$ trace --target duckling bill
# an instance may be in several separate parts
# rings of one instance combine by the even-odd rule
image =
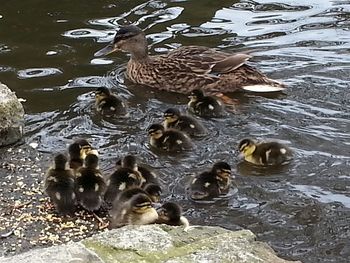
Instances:
[[[280,165],[292,159],[293,152],[286,146],[277,142],[263,142],[257,143],[250,139],[243,139],[239,144],[239,150],[244,157],[245,161],[252,163],[256,165],[264,166],[275,165]]]
[[[44,182],[44,190],[53,202],[58,213],[65,214],[72,214],[75,210],[76,203],[75,184],[75,179],[71,169],[68,166],[68,160],[66,156],[62,154],[57,154],[54,159],[54,163],[53,167],[49,168],[46,174]]]
[[[166,129],[173,128],[181,131],[187,134],[192,137],[202,136],[206,134],[206,130],[203,125],[199,123],[196,119],[190,116],[181,114],[179,110],[174,108],[169,108],[171,109],[167,109],[164,113],[164,126]]]
[[[169,152],[178,152],[185,151],[189,150],[193,148],[193,144],[190,138],[185,134],[177,130],[169,129],[165,130],[163,126],[159,124],[152,124],[148,129],[148,133],[150,137],[150,145],[156,148]]]
[[[231,173],[231,169],[230,165],[225,162],[218,162],[213,165],[211,170],[202,173],[198,175],[191,181],[190,188],[190,195],[193,200],[206,200],[218,197],[229,192],[232,177]]]

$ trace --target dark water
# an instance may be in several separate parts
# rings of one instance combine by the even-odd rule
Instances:
[[[208,1],[65,1],[14,0],[2,1],[0,9],[0,79],[27,101],[24,105],[27,113],[26,139],[28,143],[37,142],[39,151],[50,153],[64,151],[73,138],[86,137],[101,151],[103,171],[110,171],[116,158],[127,152],[134,153],[160,173],[166,187],[164,197],[181,202],[191,222],[197,224],[219,225],[231,229],[248,228],[256,234],[259,240],[268,242],[281,257],[309,262],[350,262],[350,256],[350,117],[349,77],[350,73],[350,1],[335,0],[285,1]],[[111,39],[118,25],[133,22],[146,30],[152,54],[163,53],[177,46],[194,44],[215,47],[229,52],[251,50],[255,56],[252,63],[270,76],[285,82],[289,87],[285,94],[265,96],[250,94],[233,95],[241,102],[235,114],[230,113],[223,119],[204,121],[210,132],[209,136],[196,142],[197,148],[190,154],[179,156],[158,156],[149,149],[145,130],[149,124],[160,119],[163,111],[171,106],[185,107],[187,97],[138,86],[124,80],[124,69],[128,56],[120,53],[108,58],[96,59],[92,54]],[[234,168],[239,192],[226,199],[210,204],[195,204],[187,199],[184,189],[190,175],[205,169],[216,160],[227,160]],[[245,137],[279,140],[288,144],[296,153],[294,163],[279,169],[257,169],[240,162],[236,148],[238,141]],[[100,86],[107,86],[122,96],[129,104],[129,117],[109,122],[100,118],[94,111],[91,91]]]

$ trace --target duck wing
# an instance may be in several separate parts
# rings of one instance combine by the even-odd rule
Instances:
[[[246,63],[252,56],[245,54],[231,54],[215,50],[215,49],[199,46],[187,46],[185,47],[181,47],[168,53],[165,57],[169,62],[178,63],[182,65],[181,69],[187,72],[191,72],[199,74],[221,74],[228,73],[236,69]]]

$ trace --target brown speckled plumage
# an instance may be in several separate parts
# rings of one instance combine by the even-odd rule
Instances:
[[[283,85],[277,81],[270,79],[256,69],[244,63],[252,56],[245,54],[232,54],[219,51],[211,48],[200,46],[186,46],[178,48],[163,55],[148,56],[148,52],[147,43],[144,32],[136,26],[130,25],[121,28],[117,33],[113,42],[105,48],[94,54],[97,56],[104,55],[112,52],[116,50],[122,50],[130,53],[131,57],[127,65],[127,74],[129,79],[133,82],[164,90],[181,93],[188,93],[194,89],[202,89],[208,93],[225,92],[232,92],[241,89],[245,86],[256,85],[267,85],[277,87],[283,89]]]

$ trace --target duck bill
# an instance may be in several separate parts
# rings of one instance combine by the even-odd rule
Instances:
[[[109,44],[105,47],[98,51],[94,53],[94,56],[97,57],[104,56],[112,53],[118,50],[120,50],[112,43]]]

